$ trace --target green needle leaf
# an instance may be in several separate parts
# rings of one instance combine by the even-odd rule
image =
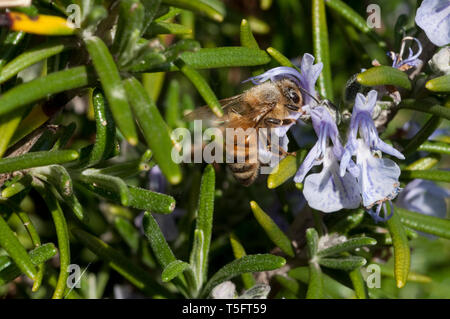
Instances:
[[[356,238],[351,238],[348,240],[342,243],[337,244],[331,247],[321,250],[318,251],[317,256],[325,256],[336,255],[342,252],[351,251],[355,249],[360,248],[366,246],[371,246],[376,244],[378,242],[374,239],[369,237],[358,237]]]
[[[240,42],[243,47],[251,48],[255,49],[259,49],[259,46],[252,32],[250,25],[246,19],[242,19],[240,29]]]
[[[436,181],[440,181],[450,183],[450,171],[440,170],[432,169],[434,170],[414,170],[416,171],[403,170],[400,176],[401,179],[423,179]]]
[[[347,257],[333,258],[327,258],[321,257],[318,259],[318,263],[323,266],[326,267],[334,269],[338,269],[346,271],[351,271],[355,269],[365,265],[366,263],[366,259],[362,257],[358,256],[345,256]]]
[[[192,83],[216,116],[221,117],[223,114],[222,108],[214,93],[205,78],[198,72],[195,69],[188,65],[182,60],[178,59],[174,63],[181,71]]]
[[[284,258],[268,254],[259,254],[255,255],[248,255],[233,261],[223,267],[212,276],[201,292],[200,296],[204,298],[208,296],[212,289],[219,284],[243,273],[267,271],[277,269],[285,265],[286,262]]]
[[[402,223],[406,226],[419,231],[435,235],[441,237],[445,238],[450,239],[450,219],[444,219],[432,216],[425,215],[420,213],[414,212],[398,207],[396,207],[396,212],[399,216]]]
[[[192,29],[186,26],[179,24],[164,22],[153,22],[149,27],[146,32],[146,36],[150,36],[149,37],[160,34],[168,34],[181,35],[192,34]]]
[[[114,221],[114,225],[117,231],[121,236],[123,239],[131,249],[133,253],[134,254],[138,252],[139,246],[140,234],[136,227],[132,224],[126,219],[122,217],[118,216],[119,217],[116,217]]]
[[[366,283],[362,275],[360,267],[355,269],[349,272],[349,276],[353,286],[355,293],[357,299],[367,299],[367,288]]]
[[[306,237],[309,255],[309,259],[313,259],[316,257],[318,249],[319,236],[317,232],[314,228],[308,228],[306,231]]]
[[[372,30],[368,27],[366,19],[365,19],[344,2],[339,0],[326,0],[325,3],[328,7],[334,11],[345,19],[358,30],[364,33],[368,33]]]
[[[122,83],[117,67],[105,43],[100,38],[93,36],[85,39],[86,47],[92,59],[93,64],[99,77],[116,124],[127,140],[132,145],[136,145],[138,142],[137,134],[131,110],[127,99],[127,95]]]
[[[410,268],[410,250],[405,230],[401,222],[400,217],[395,211],[392,217],[387,221],[387,225],[392,239],[394,250],[394,269],[396,284],[398,288],[402,288],[406,283],[408,275]],[[388,216],[390,213],[390,208],[384,213]]]
[[[318,80],[319,92],[321,96],[330,100],[333,100],[333,92],[331,72],[329,47],[328,36],[328,31],[326,17],[324,0],[313,0],[312,5],[312,17],[313,39],[314,55],[316,59],[316,63],[323,62],[323,69]]]
[[[180,260],[175,260],[167,265],[167,266],[163,271],[161,276],[163,282],[168,282],[170,281],[185,271],[189,266],[189,264]]]
[[[35,47],[19,55],[6,65],[3,68],[0,73],[0,84],[6,81],[21,71],[34,64],[42,60],[46,59],[50,57],[58,54],[71,47],[71,45],[59,42],[54,42],[52,41]]]
[[[145,189],[132,186],[128,186],[130,199],[129,205],[137,209],[150,211],[153,213],[164,214],[168,214],[172,213],[175,207],[175,199],[171,196],[155,192],[150,191]]]
[[[58,279],[52,298],[55,299],[62,299],[66,288],[68,275],[68,267],[70,264],[70,244],[67,223],[62,210],[58,202],[52,193],[41,185],[37,184],[35,187],[43,198],[47,206],[51,213],[53,221],[55,226],[58,243],[60,268]]]
[[[143,218],[143,226],[144,232],[160,265],[164,269],[172,262],[176,260],[174,255],[163,235],[156,221],[150,213],[146,212]]]
[[[357,82],[365,86],[369,86],[390,85],[398,86],[410,90],[411,88],[411,83],[406,73],[399,70],[395,68],[387,66],[377,66],[369,69],[357,75]]]
[[[435,92],[450,92],[450,74],[442,76],[440,76],[428,81],[425,86],[428,90]]]
[[[31,251],[28,255],[28,257],[31,261],[33,265],[37,266],[44,263],[47,260],[55,256],[58,252],[55,246],[51,243],[47,243],[40,246]],[[0,286],[1,286],[13,280],[22,274],[22,270],[14,263],[10,262],[6,256],[0,256],[6,258],[2,265],[0,261]]]
[[[88,85],[89,81],[93,82],[92,77],[92,72],[88,70],[85,66],[80,66],[74,68],[52,73],[46,76],[40,77],[36,79],[16,86],[0,96],[0,117],[16,109],[25,107],[37,101],[48,97],[54,94],[82,87]]]
[[[259,206],[256,202],[252,201],[250,203],[251,208],[256,219],[273,243],[276,245],[285,253],[290,257],[294,257],[295,255],[291,242],[287,236],[283,232],[276,224]]]
[[[78,152],[71,150],[65,150],[61,151],[54,151],[50,152],[46,151],[38,152],[34,152],[28,153],[14,157],[11,157],[0,159],[0,173],[6,173],[30,168],[35,167],[44,166],[52,164],[59,164],[69,162],[74,160],[78,158]]]
[[[163,0],[162,3],[172,6],[197,12],[206,16],[218,22],[222,22],[224,18],[225,14],[225,9],[223,3],[217,0]]]
[[[234,256],[237,259],[241,258],[247,255],[244,248],[235,234],[232,233],[230,236],[230,241],[232,248]],[[245,273],[241,275],[244,286],[247,289],[249,289],[255,285],[256,283],[255,279],[251,273]]]
[[[425,142],[419,146],[418,150],[432,153],[436,153],[441,154],[450,155],[450,146],[448,143],[432,141],[427,141]]]
[[[322,299],[323,297],[323,289],[324,285],[322,276],[322,272],[319,265],[315,262],[310,262],[309,265],[309,279],[307,292],[306,297],[306,299]]]
[[[37,274],[37,272],[31,259],[26,250],[23,246],[19,241],[14,233],[10,228],[4,219],[0,215],[0,245],[8,254],[13,260],[17,266],[25,275],[34,280]]]
[[[406,109],[415,110],[421,112],[428,113],[450,120],[450,107],[445,107],[436,104],[432,101],[425,99],[421,100],[409,99],[404,99],[398,106],[399,109]]]
[[[182,178],[180,167],[172,160],[172,149],[174,146],[169,134],[169,129],[167,125],[164,121],[155,104],[151,99],[140,82],[133,77],[123,81],[133,110],[149,147],[153,152],[155,160],[170,183],[175,184],[179,183]]]
[[[200,231],[203,236],[202,237],[201,245],[197,247],[197,250],[193,249],[191,253],[191,259],[196,260],[201,260],[200,271],[202,272],[197,276],[202,276],[203,280],[206,280],[207,274],[208,259],[211,240],[214,207],[215,185],[215,172],[212,165],[208,165],[205,169],[201,179],[200,192],[198,202],[198,212],[196,224],[196,230]]]
[[[406,157],[407,156],[411,154],[422,144],[428,139],[439,126],[441,122],[441,118],[437,115],[433,115],[415,135],[409,142],[405,147],[404,151],[403,149],[403,153]]]
[[[270,56],[262,50],[254,48],[240,47],[220,47],[216,48],[203,48],[195,52],[187,51],[183,52],[180,56],[183,61],[191,67],[195,69],[205,69],[227,67],[250,66],[262,65],[270,62]]]

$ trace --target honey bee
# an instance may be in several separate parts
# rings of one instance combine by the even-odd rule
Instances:
[[[255,86],[239,95],[224,99],[219,101],[225,114],[220,118],[216,117],[209,107],[205,106],[196,109],[184,117],[188,120],[209,120],[212,126],[220,128],[226,140],[227,128],[240,129],[254,128],[257,132],[262,128],[275,128],[294,124],[296,120],[292,114],[303,113],[302,107],[303,101],[301,90],[298,85],[289,79],[282,79],[273,82],[269,81]],[[245,158],[244,161],[239,162],[227,163],[236,179],[245,186],[252,184],[259,175],[260,168],[262,164],[258,155],[259,147],[255,139],[257,134],[246,136],[244,141],[239,142],[234,139],[232,143],[225,143],[226,154],[232,154],[236,157]],[[267,135],[267,150],[282,158],[289,154],[281,147],[277,150],[270,150],[270,139]]]

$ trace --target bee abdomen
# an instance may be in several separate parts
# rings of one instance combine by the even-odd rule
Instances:
[[[229,166],[234,176],[239,182],[245,186],[248,186],[253,183],[258,176],[259,174],[259,166],[260,166],[259,162],[257,163],[230,163]]]

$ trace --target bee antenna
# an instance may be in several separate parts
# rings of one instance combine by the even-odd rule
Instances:
[[[318,104],[320,104],[320,101],[309,92],[301,87],[299,86],[300,91],[303,93],[304,93],[310,97]]]

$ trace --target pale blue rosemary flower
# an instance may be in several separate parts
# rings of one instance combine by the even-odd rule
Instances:
[[[416,13],[415,21],[418,26],[423,29],[430,41],[437,46],[443,46],[450,43],[450,1],[446,0],[424,0],[421,4]]]
[[[393,60],[392,67],[402,70],[406,70],[412,67],[417,67],[423,63],[419,58],[422,52],[422,46],[419,40],[413,37],[406,37],[402,39],[401,46],[400,50],[398,54],[392,51],[388,52],[387,55]],[[407,58],[403,58],[406,40],[412,40],[416,43],[418,48],[415,54],[410,46],[408,49],[409,53]]]
[[[294,181],[298,183],[305,181],[304,186],[303,193],[310,207],[325,212],[334,212],[344,208],[356,208],[360,206],[360,192],[356,177],[352,173],[346,172],[341,176],[339,172],[339,166],[338,162],[343,153],[343,147],[339,140],[337,127],[333,118],[327,109],[321,105],[311,110],[311,117],[314,129],[319,139],[308,154],[294,177]],[[324,164],[320,173],[310,174],[305,178],[306,174],[313,168],[313,166]],[[348,168],[357,168],[349,162]]]
[[[396,157],[400,159],[404,159],[403,154],[381,140],[378,135],[375,125],[372,118],[372,113],[377,101],[377,91],[371,90],[366,97],[360,93],[357,94],[350,124],[348,138],[344,153],[340,163],[341,176],[345,176],[348,166],[350,165],[352,156],[356,155],[356,164],[359,171],[357,177],[362,198],[363,205],[376,222],[383,220],[387,220],[390,216],[384,219],[379,216],[382,205],[386,209],[385,202],[394,199],[400,191],[399,183],[400,169],[396,163],[389,159],[380,157],[382,152]],[[376,211],[371,210],[377,205]]]

